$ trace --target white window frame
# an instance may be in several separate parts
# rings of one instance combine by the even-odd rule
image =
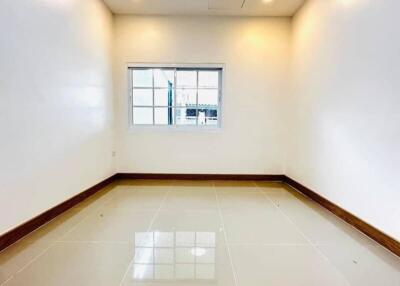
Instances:
[[[185,130],[220,130],[222,127],[223,100],[225,77],[225,64],[186,63],[182,64],[170,63],[128,63],[127,66],[128,94],[128,115],[129,119],[128,122],[129,130],[148,129]],[[175,125],[177,124],[169,125],[145,124],[134,124],[133,119],[133,93],[132,70],[136,68],[141,68],[145,69],[150,68],[156,68],[177,69],[182,68],[199,70],[200,69],[221,69],[221,75],[219,79],[219,83],[218,106],[217,110],[218,118],[218,125]],[[174,84],[174,91],[175,97],[177,88]],[[152,106],[154,109],[154,100]]]

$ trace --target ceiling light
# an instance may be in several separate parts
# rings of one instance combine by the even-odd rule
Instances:
[[[273,0],[263,0],[261,1],[265,4],[270,4],[275,1]]]

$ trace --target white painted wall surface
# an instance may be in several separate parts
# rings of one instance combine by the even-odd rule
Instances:
[[[284,166],[284,129],[282,114],[287,93],[287,79],[290,31],[290,20],[282,18],[199,17],[125,16],[115,16],[114,42],[115,46],[114,71],[116,104],[117,156],[117,168],[119,172],[186,173],[239,173],[282,174]],[[144,130],[128,131],[127,63],[135,62],[162,63],[222,63],[226,65],[225,78],[225,89],[223,101],[222,129],[215,132],[197,130],[181,131],[172,131],[148,128]]]
[[[101,0],[5,0],[1,2],[0,15],[0,146],[0,234],[18,225],[104,179],[113,174],[111,153],[113,141],[112,132],[113,113],[111,59],[112,16]]]
[[[294,19],[293,25],[293,72],[294,82],[290,106],[292,123],[289,153],[287,161],[287,174],[312,189],[390,235],[400,240],[400,111],[400,43],[399,30],[400,0],[309,0]]]

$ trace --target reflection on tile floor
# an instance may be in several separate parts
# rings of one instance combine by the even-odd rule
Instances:
[[[284,185],[277,183],[242,181],[187,181],[125,180],[105,189],[0,253],[0,285],[36,286],[57,285],[106,285],[181,286],[204,285],[237,286],[277,285],[332,286],[352,285],[357,286],[400,286],[400,259],[311,201]]]

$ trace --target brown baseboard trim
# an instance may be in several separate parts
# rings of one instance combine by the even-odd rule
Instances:
[[[330,201],[308,188],[296,181],[284,175],[284,182],[308,197],[343,220],[345,221],[360,231],[395,254],[400,257],[400,242],[384,233],[371,225]]]
[[[50,221],[62,213],[68,210],[108,185],[115,181],[115,174],[99,183],[86,190],[63,202],[39,215],[0,236],[0,251],[6,248],[41,226]]]
[[[285,177],[284,175],[272,175],[250,174],[190,174],[156,173],[118,173],[115,178],[120,180],[135,179],[145,179],[168,180],[239,180],[246,181],[244,180],[263,181],[284,181]]]

